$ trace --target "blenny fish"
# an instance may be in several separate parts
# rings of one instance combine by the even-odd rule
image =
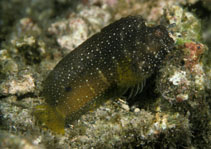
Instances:
[[[174,42],[165,26],[161,25],[155,26],[146,26],[144,19],[140,16],[128,16],[117,21],[107,26],[84,42],[63,58],[49,74],[46,80],[44,81],[42,94],[46,101],[46,105],[41,105],[36,107],[34,112],[37,119],[46,127],[58,133],[64,133],[65,123],[67,121],[71,123],[79,118],[83,114],[91,109],[96,107],[108,99],[120,97],[129,89],[131,90],[131,96],[133,96],[140,92],[146,79],[152,75],[159,66],[166,56],[174,47]]]

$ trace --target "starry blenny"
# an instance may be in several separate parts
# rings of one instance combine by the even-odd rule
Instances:
[[[141,16],[128,16],[117,21],[109,25],[88,39],[62,59],[50,73],[43,84],[43,89],[42,93],[48,104],[35,107],[35,116],[48,128],[58,133],[64,133],[65,121],[67,118],[69,122],[76,120],[84,113],[108,99],[119,97],[125,93],[129,89],[137,89],[132,94],[136,94],[141,87],[143,83],[158,67],[165,57],[172,49],[174,42],[172,38],[170,38],[169,33],[165,27],[161,25],[150,27],[146,26],[144,21]]]

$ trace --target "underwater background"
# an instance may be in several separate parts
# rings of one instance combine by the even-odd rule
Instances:
[[[11,148],[22,149],[26,148],[43,149],[54,148],[58,149],[75,148],[140,148],[147,149],[162,148],[178,149],[182,148],[201,149],[207,149],[211,147],[211,35],[211,0],[205,0],[85,0],[1,0],[0,3],[0,148]],[[142,92],[129,99],[127,97],[128,93],[123,97],[108,100],[97,108],[85,113],[77,120],[73,123],[66,122],[65,130],[65,134],[57,134],[38,122],[34,115],[34,108],[39,105],[45,104],[45,101],[40,94],[43,89],[42,83],[50,72],[62,58],[104,27],[119,19],[131,15],[141,15],[145,20],[147,26],[155,26],[161,24],[168,28],[170,36],[174,41],[175,45],[175,50],[165,58],[162,65],[146,82]]]

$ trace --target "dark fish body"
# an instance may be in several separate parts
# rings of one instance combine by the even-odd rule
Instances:
[[[40,106],[35,113],[40,121],[44,122],[47,127],[59,133],[64,133],[64,127],[65,119],[68,119],[72,121],[80,117],[85,112],[96,105],[98,105],[106,99],[118,97],[124,94],[127,89],[135,87],[140,84],[154,72],[162,61],[172,48],[174,44],[173,39],[169,37],[167,29],[161,25],[153,27],[147,27],[143,19],[139,16],[128,16],[130,17],[123,18],[102,29],[101,32],[94,35],[83,43],[73,51],[63,58],[50,73],[43,85],[43,96],[45,97],[47,105]]]

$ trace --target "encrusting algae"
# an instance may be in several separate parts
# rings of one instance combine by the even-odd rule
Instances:
[[[143,82],[155,71],[166,56],[174,47],[174,42],[165,27],[161,25],[150,27],[146,26],[144,20],[139,16],[128,16],[130,17],[123,18],[109,25],[101,30],[101,32],[94,35],[61,60],[43,83],[44,88],[42,94],[46,101],[47,105],[41,105],[36,107],[34,113],[37,119],[45,126],[55,132],[64,134],[65,121],[72,122],[80,117],[84,113],[89,110],[94,108],[107,99],[119,97],[123,95],[128,89],[131,89],[131,96],[135,95],[140,91],[143,86]]]

